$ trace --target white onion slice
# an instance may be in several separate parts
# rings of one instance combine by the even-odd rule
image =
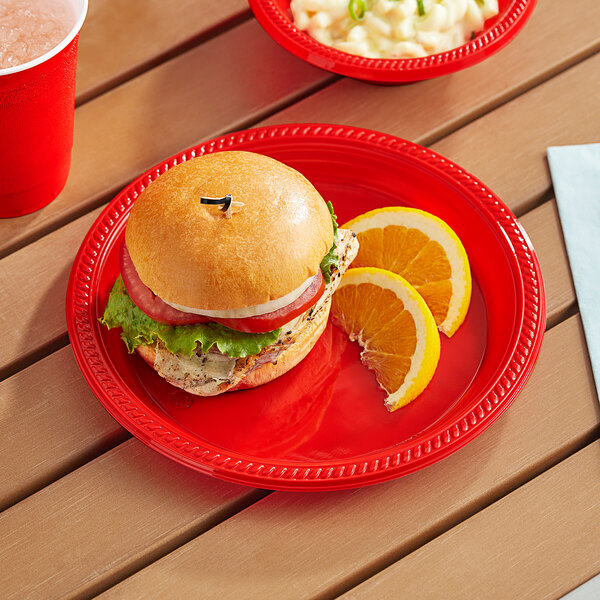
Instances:
[[[294,302],[311,284],[317,275],[309,278],[297,288],[284,296],[262,304],[235,309],[215,310],[190,308],[179,304],[164,301],[169,305],[183,312],[218,318],[242,318],[266,314],[277,310]]]

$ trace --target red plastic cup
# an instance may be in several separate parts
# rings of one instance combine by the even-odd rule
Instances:
[[[87,12],[88,0],[71,0],[77,13],[75,24],[67,36],[53,49],[41,56],[24,64],[0,70],[0,218],[15,217],[30,213],[44,207],[57,197],[65,185],[69,172],[73,139],[76,62],[78,36]]]

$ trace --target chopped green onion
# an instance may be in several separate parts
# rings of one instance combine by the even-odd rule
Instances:
[[[423,2],[423,0],[417,0],[417,7],[419,16],[424,16],[426,13],[425,8]]]
[[[351,16],[353,20],[357,21],[361,21],[364,17],[366,12],[366,6],[364,0],[349,0],[348,9]]]

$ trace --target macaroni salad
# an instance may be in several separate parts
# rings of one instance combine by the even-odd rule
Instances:
[[[371,58],[401,58],[420,57],[447,51],[462,45],[483,29],[485,20],[498,14],[498,0],[292,0],[290,6],[295,25],[320,43],[348,53]]]

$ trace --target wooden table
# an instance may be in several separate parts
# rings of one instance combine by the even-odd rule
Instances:
[[[600,572],[600,413],[545,157],[546,146],[598,141],[600,137],[600,38],[600,4],[596,1],[540,0],[531,20],[513,43],[486,62],[451,76],[406,86],[380,87],[338,77],[305,64],[277,46],[254,21],[244,0],[93,0],[81,35],[73,164],[67,186],[55,203],[30,216],[0,221],[0,377],[0,598],[219,598],[353,598],[558,598]],[[479,176],[519,216],[539,255],[547,288],[548,328],[534,374],[510,410],[471,444],[431,467],[389,483],[351,491],[313,494],[268,492],[222,482],[175,464],[131,437],[107,414],[83,380],[69,346],[65,318],[65,293],[70,267],[85,233],[106,202],[135,176],[171,154],[219,134],[258,124],[302,121],[342,123],[376,129],[429,146]]]

